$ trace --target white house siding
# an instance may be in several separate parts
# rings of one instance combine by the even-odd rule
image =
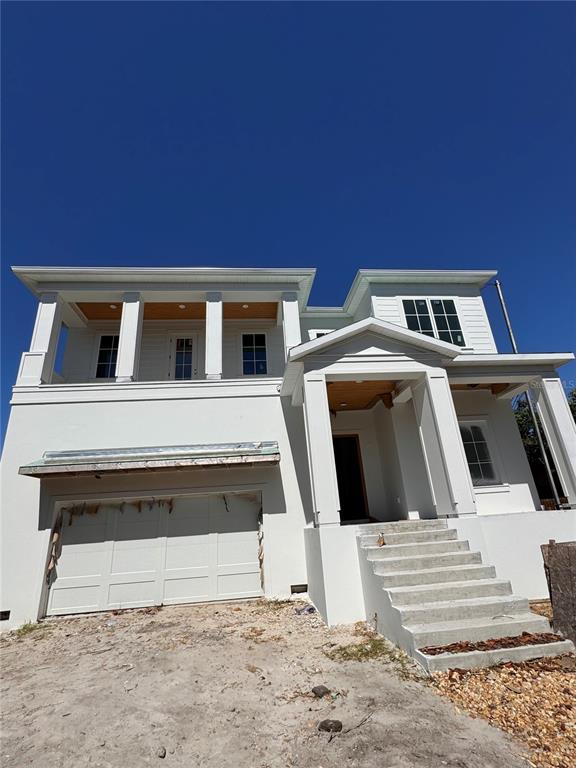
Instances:
[[[193,337],[196,348],[194,353],[197,370],[196,379],[204,378],[205,342],[204,323],[200,321],[192,322],[175,321],[171,323],[164,321],[144,321],[143,326],[139,366],[138,371],[138,380],[145,381],[164,381],[168,379],[169,371],[172,379],[170,355],[170,338],[185,337]]]
[[[488,391],[482,390],[474,391],[453,391],[453,397],[457,416],[486,422],[488,426],[488,440],[493,462],[500,476],[501,484],[474,490],[475,494],[478,514],[496,514],[510,512],[524,512],[540,508],[538,495],[513,413],[510,400],[496,398]]]
[[[119,324],[115,323],[95,324],[81,328],[69,328],[64,351],[62,371],[62,375],[65,381],[70,383],[87,382],[94,379],[99,345],[101,335],[106,333],[113,334],[119,334]]]
[[[371,285],[372,305],[372,314],[379,319],[406,327],[402,299],[418,296],[429,298],[454,298],[467,347],[479,353],[493,353],[497,351],[482,297],[475,286],[454,284],[442,286],[431,284],[416,284],[388,285]]]
[[[242,378],[242,333],[262,333],[266,334],[268,376],[282,377],[285,365],[284,356],[283,327],[275,322],[254,320],[238,321],[224,321],[223,328],[223,378]]]
[[[263,494],[263,514],[265,595],[281,597],[289,594],[291,584],[307,583],[302,530],[311,521],[306,451],[301,410],[281,402],[275,380],[249,385],[244,396],[234,396],[239,386],[198,384],[178,389],[178,399],[164,399],[171,388],[138,393],[137,385],[127,393],[124,387],[109,394],[112,399],[90,401],[84,391],[68,392],[59,403],[15,405],[12,409],[2,463],[2,529],[1,533],[2,609],[12,611],[7,628],[36,619],[46,597],[44,581],[55,499],[99,498],[105,495],[117,498],[120,494],[166,496],[173,490],[208,493],[229,490],[257,490]],[[278,440],[281,457],[279,468],[250,468],[168,473],[147,473],[45,481],[18,475],[18,467],[39,458],[45,450],[149,446],[246,441],[255,440]]]

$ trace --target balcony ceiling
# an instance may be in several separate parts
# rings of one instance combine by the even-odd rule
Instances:
[[[204,302],[147,302],[144,306],[144,320],[203,320],[206,315]],[[264,319],[275,320],[277,316],[277,302],[223,302],[223,313],[224,319],[236,320],[249,319]],[[88,321],[121,320],[122,303],[112,302],[79,302],[76,306]]]
[[[327,383],[329,409],[334,412],[340,411],[361,410],[371,409],[377,402],[381,401],[389,408],[392,404],[392,393],[396,387],[396,381],[378,380],[369,380],[361,382],[347,381],[335,381]]]

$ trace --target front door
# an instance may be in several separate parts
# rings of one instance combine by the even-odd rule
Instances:
[[[359,440],[358,435],[334,435],[333,440],[340,505],[340,518],[342,523],[351,523],[368,519],[368,512]]]

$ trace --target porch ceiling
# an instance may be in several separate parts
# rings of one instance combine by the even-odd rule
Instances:
[[[144,320],[200,320],[206,318],[205,302],[144,302]],[[266,319],[275,320],[277,316],[277,302],[223,302],[223,319]],[[78,302],[77,307],[87,320],[120,320],[122,311],[122,302]]]
[[[505,391],[511,385],[508,383],[497,382],[493,383],[482,382],[480,383],[464,383],[466,384],[451,383],[450,388],[454,391],[486,390],[490,390],[493,395],[497,395]]]
[[[343,411],[371,409],[377,402],[382,401],[389,408],[392,404],[392,393],[396,388],[396,382],[384,380],[370,380],[366,381],[337,381],[327,382],[328,401],[330,410],[334,412]]]

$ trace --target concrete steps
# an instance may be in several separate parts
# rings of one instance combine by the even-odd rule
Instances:
[[[476,651],[454,654],[443,653],[434,656],[422,653],[421,648],[447,645],[467,640],[472,642],[518,636],[524,632],[542,633],[551,631],[547,619],[530,612],[527,599],[513,594],[510,583],[496,578],[495,568],[482,564],[481,553],[470,551],[468,542],[458,539],[455,529],[449,529],[445,520],[419,520],[358,526],[358,545],[367,616],[375,621],[378,630],[409,653],[430,672],[452,667],[471,668],[574,651],[574,647],[570,641],[485,651]]]

